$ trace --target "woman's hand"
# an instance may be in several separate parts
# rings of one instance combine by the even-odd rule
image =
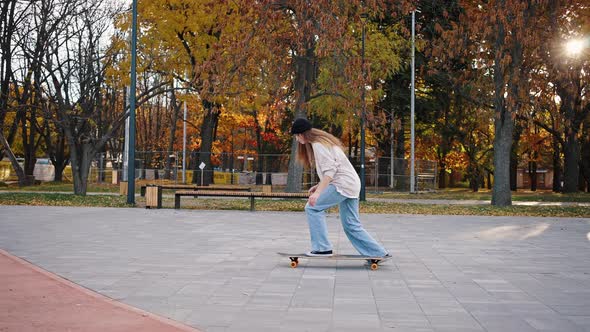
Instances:
[[[315,206],[316,202],[319,197],[321,193],[329,184],[332,180],[332,178],[328,176],[324,176],[320,182],[316,185],[309,189],[309,193],[311,194],[309,197],[308,201],[310,205],[311,206]]]
[[[320,195],[320,193],[319,192],[315,192],[315,190],[314,189],[314,193],[310,195],[308,201],[310,205],[311,206],[315,206],[316,202]]]
[[[309,195],[310,194],[313,194],[316,190],[318,186],[317,184],[313,186],[308,190]]]

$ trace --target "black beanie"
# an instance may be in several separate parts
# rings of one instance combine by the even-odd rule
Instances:
[[[293,122],[291,130],[291,134],[300,134],[309,130],[312,129],[312,124],[307,120],[303,118],[298,118]]]

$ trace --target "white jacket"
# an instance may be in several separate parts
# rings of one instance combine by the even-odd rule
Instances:
[[[311,143],[313,149],[316,169],[317,173],[321,181],[325,175],[333,179],[331,183],[335,186],[336,190],[342,195],[349,198],[358,198],[360,191],[360,179],[356,171],[341,148],[337,146],[328,147],[318,142]]]

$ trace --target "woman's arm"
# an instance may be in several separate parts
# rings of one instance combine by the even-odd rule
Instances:
[[[330,183],[333,179],[329,176],[324,176],[320,182],[316,186],[316,188],[312,195],[311,194],[308,200],[308,201],[311,206],[315,206],[315,204],[321,193]]]
[[[314,206],[317,200],[321,193],[331,182],[333,178],[337,171],[339,165],[334,156],[332,151],[333,147],[327,147],[319,143],[312,143],[312,147],[314,152],[314,159],[315,157],[318,172],[321,179],[315,189],[310,196],[308,201],[311,206]],[[319,174],[320,169],[322,174]]]

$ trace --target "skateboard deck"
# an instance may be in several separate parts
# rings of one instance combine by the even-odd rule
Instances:
[[[368,262],[372,271],[378,269],[380,263],[387,260],[392,257],[375,257],[360,255],[353,255],[335,254],[331,256],[307,256],[306,253],[293,253],[277,252],[281,256],[289,257],[291,261],[291,267],[296,268],[299,263],[299,258],[312,259],[337,260],[364,260]]]

